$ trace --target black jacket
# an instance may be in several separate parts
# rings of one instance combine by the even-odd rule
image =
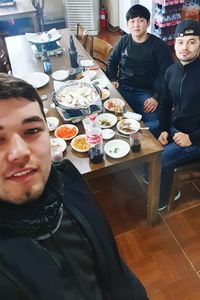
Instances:
[[[87,184],[79,173],[69,161],[65,161],[58,166],[56,171],[64,182],[64,205],[79,222],[90,240],[95,253],[97,266],[101,280],[101,285],[105,293],[105,300],[144,300],[148,299],[144,288],[136,277],[121,260],[110,228],[102,212],[97,205],[95,200]],[[13,299],[18,300],[66,300],[64,294],[60,278],[59,269],[48,253],[41,249],[39,245],[31,238],[16,236],[9,236],[1,232],[0,239],[0,291],[2,300],[8,300]]]
[[[166,70],[173,62],[173,60],[168,47],[162,40],[151,34],[149,34],[148,38],[145,42],[141,43],[137,43],[133,41],[131,34],[126,35],[121,37],[108,59],[107,70],[107,75],[111,81],[119,81],[120,84],[124,84],[128,86],[138,88],[150,90],[158,93],[160,88],[160,81],[162,81]]]
[[[168,131],[171,125],[180,131],[188,134],[192,144],[196,145],[200,145],[200,86],[199,82],[200,74],[200,59],[198,58],[187,65],[183,65],[179,62],[170,66],[167,70],[165,76],[165,92],[162,96],[162,99],[160,107],[160,131]]]

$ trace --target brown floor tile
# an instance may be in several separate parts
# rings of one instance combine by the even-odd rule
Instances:
[[[200,211],[200,205],[198,205],[176,215],[170,216],[165,219],[171,231],[172,231],[180,245],[183,250],[196,271],[200,271],[200,250],[199,252],[200,246],[200,217],[199,219]]]

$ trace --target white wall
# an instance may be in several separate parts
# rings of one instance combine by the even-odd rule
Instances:
[[[64,20],[64,11],[63,0],[45,0],[44,9],[44,17],[45,21],[55,21],[60,19]]]

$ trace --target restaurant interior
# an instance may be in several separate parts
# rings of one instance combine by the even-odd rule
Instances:
[[[158,204],[160,175],[159,171],[160,165],[161,146],[148,130],[142,130],[143,122],[139,123],[142,134],[142,144],[139,152],[123,152],[121,156],[109,156],[109,152],[104,154],[103,162],[94,165],[89,161],[87,151],[77,151],[70,142],[74,136],[65,139],[63,157],[72,161],[87,180],[99,204],[105,213],[112,228],[121,255],[128,265],[137,275],[144,285],[151,300],[200,300],[200,257],[199,253],[200,241],[200,166],[198,162],[186,169],[177,170],[177,179],[175,189],[180,188],[181,195],[180,199],[172,204],[169,210],[157,211]],[[59,120],[57,125],[70,124],[78,128],[76,134],[84,134],[83,117],[87,117],[91,112],[98,113],[110,113],[115,116],[114,109],[109,109],[109,99],[120,99],[124,101],[119,93],[112,86],[105,74],[106,61],[109,54],[120,36],[126,33],[122,24],[120,9],[126,1],[91,1],[91,10],[97,19],[91,26],[87,25],[84,18],[71,19],[67,0],[63,1],[43,0],[21,0],[7,1],[0,1],[0,32],[1,36],[0,51],[0,71],[9,73],[34,83],[46,109],[48,118],[55,117]],[[82,81],[84,73],[86,78],[90,79],[97,88],[95,93],[100,91],[100,105],[95,103],[94,108],[88,110],[80,109],[78,113],[70,110],[66,112],[65,108],[59,103],[59,91],[69,79],[79,81],[79,74]],[[152,21],[151,33],[161,35],[173,52],[173,40],[161,30],[160,16],[155,16],[154,5],[160,1],[130,1],[129,6],[138,3],[151,7]],[[187,17],[199,18],[199,1],[175,1],[178,9],[174,13],[182,18]],[[44,62],[43,51],[40,44],[47,43],[52,42],[48,49],[52,72],[44,74]],[[69,50],[74,47],[77,52],[79,65],[81,73],[74,73]],[[144,163],[148,165],[151,179],[148,186],[143,181],[144,174],[143,169]],[[114,135],[118,139],[123,134],[115,124],[119,121],[118,116],[112,127],[119,135]],[[55,130],[50,129],[50,138],[60,137]],[[131,112],[129,106],[124,102],[124,111]],[[73,37],[73,47],[70,43],[71,33]],[[127,143],[127,135],[121,138]],[[111,127],[105,125],[104,130]],[[104,139],[104,145],[109,142]],[[78,82],[75,88],[80,87]],[[112,123],[112,119],[107,120]]]

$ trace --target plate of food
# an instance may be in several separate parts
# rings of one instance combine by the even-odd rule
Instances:
[[[115,139],[106,143],[104,147],[104,150],[107,155],[113,158],[121,158],[125,156],[129,153],[130,149],[130,145],[125,141],[119,139]]]
[[[61,138],[64,140],[70,140],[75,137],[78,133],[78,127],[72,124],[64,124],[56,128],[55,132],[54,133],[56,137]]]
[[[117,127],[118,131],[126,135],[130,134],[139,130],[140,128],[140,123],[137,121],[133,119],[124,119],[122,120],[117,123]]]
[[[84,82],[82,82],[78,80],[72,80],[68,81],[54,93],[53,98],[53,100],[57,106],[58,106],[65,109],[81,109],[88,108],[90,105],[98,103],[99,100],[101,105],[101,102],[100,97],[97,91],[94,86]]]
[[[102,90],[101,88],[101,99],[102,101],[107,100],[110,96],[110,92],[107,88],[103,88]]]
[[[122,99],[118,98],[111,98],[107,100],[104,103],[104,107],[108,110],[114,112],[115,110],[115,106],[124,106],[125,104],[125,103]]]
[[[108,113],[101,113],[103,114],[99,114],[96,118],[97,122],[101,125],[102,128],[109,128],[113,126],[117,123],[117,118],[114,114]]]
[[[56,147],[54,146],[60,145],[63,152],[64,152],[67,146],[66,142],[61,138],[50,138],[51,147]]]
[[[49,76],[46,74],[42,72],[31,72],[33,73],[29,73],[23,76],[22,79],[33,86],[35,88],[40,88],[46,85],[49,81]]]
[[[77,135],[77,136],[73,138],[70,144],[73,149],[79,152],[86,152],[90,149],[90,145],[87,140],[85,134],[80,134],[82,135]]]

